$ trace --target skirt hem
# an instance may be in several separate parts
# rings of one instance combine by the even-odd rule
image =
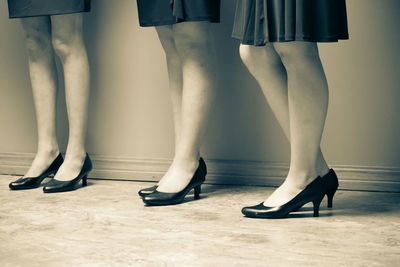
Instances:
[[[300,35],[292,36],[283,36],[271,39],[266,40],[262,39],[258,40],[254,40],[250,39],[246,40],[243,37],[235,35],[232,35],[232,38],[239,39],[241,42],[241,44],[248,45],[260,46],[264,46],[268,43],[279,42],[291,42],[295,41],[308,42],[313,42],[317,43],[322,42],[328,43],[326,42],[337,42],[341,40],[346,40],[350,39],[348,34],[343,34],[343,35],[331,37],[312,38],[312,37]]]
[[[208,21],[212,23],[220,23],[220,20],[214,17],[210,17],[208,16],[206,17],[192,17],[190,18],[188,17],[184,19],[164,20],[141,21],[139,23],[141,27],[164,26],[162,25],[171,25],[184,22],[207,21]]]
[[[85,13],[90,12],[90,8],[89,10],[79,11],[55,11],[47,12],[42,14],[28,15],[9,15],[9,18],[12,19],[24,18],[33,17],[51,16],[58,15],[62,15],[80,13]]]
[[[349,39],[348,32],[346,4],[346,0],[237,0],[234,23],[232,34],[233,37],[241,40],[243,44],[264,45],[269,42],[282,42],[297,41],[320,42],[336,42],[342,39]]]

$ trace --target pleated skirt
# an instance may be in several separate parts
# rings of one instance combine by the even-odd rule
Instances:
[[[30,17],[50,15],[56,15],[73,13],[84,12],[89,12],[90,8],[91,0],[8,0],[9,17],[12,18]]]
[[[220,21],[220,0],[137,0],[140,26],[146,27],[147,26],[171,25],[177,23],[188,21],[208,21],[216,23]]]
[[[240,39],[243,44],[262,46],[269,42],[307,41],[312,42],[336,42],[341,39],[349,39],[348,31],[346,7],[346,0],[236,0],[236,9],[232,37]]]

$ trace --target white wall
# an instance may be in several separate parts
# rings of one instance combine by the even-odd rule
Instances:
[[[138,28],[136,1],[128,0],[109,1],[105,0],[94,0],[92,12],[86,16],[85,32],[92,70],[92,93],[88,142],[88,151],[93,154],[109,156],[124,156],[138,158],[171,158],[173,154],[173,131],[166,70],[162,49],[152,28]],[[350,40],[337,43],[320,45],[321,54],[331,91],[330,106],[323,143],[323,149],[330,164],[338,165],[385,166],[400,167],[400,104],[400,91],[399,82],[400,58],[398,50],[400,46],[400,4],[398,0],[350,0],[348,6]],[[209,130],[202,154],[208,159],[230,159],[280,162],[289,160],[289,147],[257,85],[240,61],[238,54],[238,41],[230,38],[233,13],[233,0],[222,0],[222,24],[213,26],[218,55],[220,80],[218,103],[210,120]],[[36,128],[25,53],[21,28],[17,20],[8,20],[6,1],[0,1],[0,152],[36,152]],[[58,133],[63,147],[65,148],[67,133],[65,105],[61,93],[60,98]]]

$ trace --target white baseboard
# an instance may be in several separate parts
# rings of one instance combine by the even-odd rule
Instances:
[[[216,160],[210,159],[206,161],[208,169],[207,182],[213,184],[246,185],[269,186],[277,186],[281,183],[288,169],[288,165],[284,163],[279,163],[255,161]],[[124,157],[115,157],[92,155],[94,170],[89,174],[90,178],[127,180],[146,181],[157,181],[160,177],[167,169],[171,161],[166,159],[143,159]],[[340,189],[353,190],[360,190],[390,192],[400,192],[400,167],[344,166],[332,166],[337,173],[340,181]],[[26,153],[0,153],[0,174],[13,175],[21,175],[25,173],[34,157],[34,154]]]

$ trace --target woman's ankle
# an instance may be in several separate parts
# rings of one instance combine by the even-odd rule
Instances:
[[[317,159],[316,166],[316,170],[319,176],[321,176],[321,177],[325,175],[329,172],[329,167],[326,162],[324,157],[321,151],[320,151]]]
[[[60,154],[60,150],[59,150],[58,146],[54,146],[48,147],[49,146],[45,147],[38,147],[38,152],[37,150],[36,156],[43,157],[55,158],[56,157]]]
[[[319,176],[318,171],[314,168],[306,168],[302,169],[296,168],[298,169],[291,168],[293,169],[290,169],[286,179],[285,182],[286,183],[290,184],[294,187],[296,187],[300,189],[312,182],[315,178]]]
[[[65,161],[67,161],[79,163],[83,162],[86,157],[87,152],[84,150],[67,150],[65,156]]]

